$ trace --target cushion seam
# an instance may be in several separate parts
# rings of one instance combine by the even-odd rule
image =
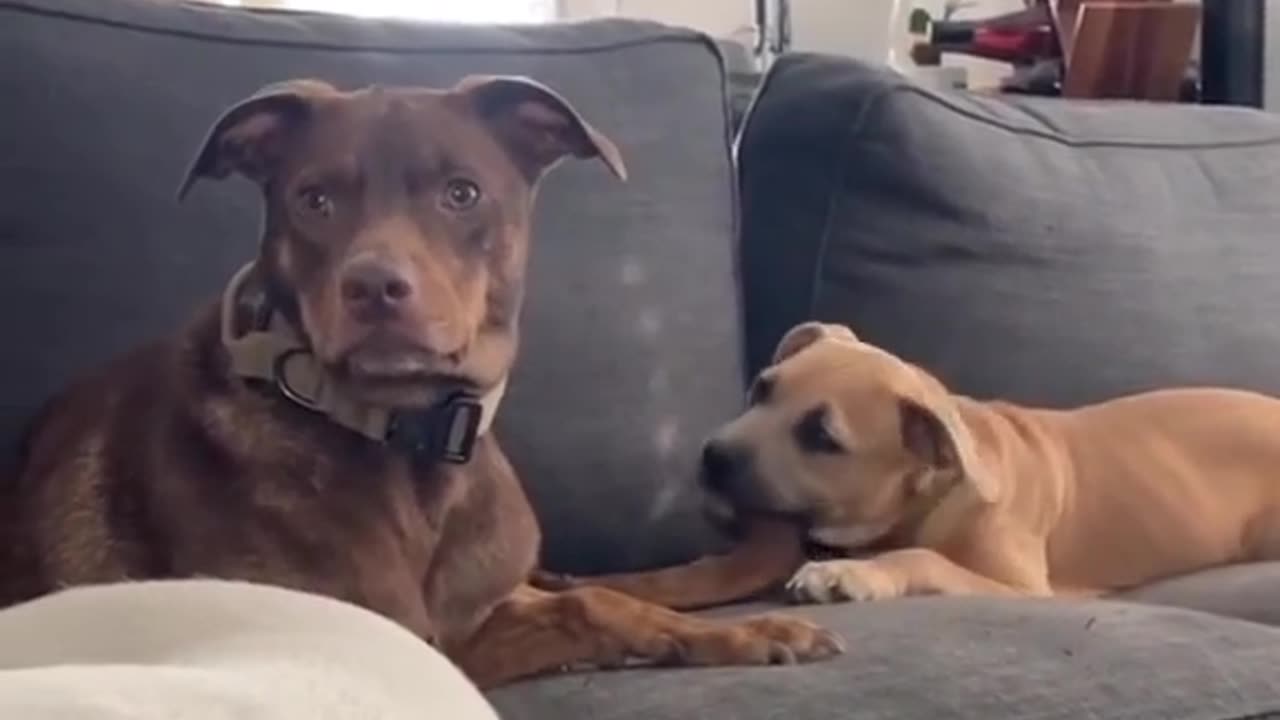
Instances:
[[[1276,718],[1280,718],[1280,710],[1273,709],[1271,710],[1265,710],[1254,713],[1249,713],[1244,715],[1232,716],[1223,718],[1220,720],[1272,720]]]
[[[748,311],[749,302],[746,276],[747,272],[744,258],[747,252],[745,243],[746,227],[745,217],[739,216],[739,231],[735,243],[734,273],[738,279],[738,292],[737,303],[743,331],[740,343],[740,353],[742,360],[742,384],[745,389],[751,380],[753,342]],[[743,120],[731,147],[731,157],[733,161],[735,194],[738,199],[737,210],[744,216],[746,212],[740,201],[745,189],[745,179],[741,157],[742,145],[756,119],[756,110],[766,96],[766,91],[775,77],[776,72],[766,71],[760,80],[744,113]]]
[[[1204,150],[1253,147],[1280,144],[1280,134],[1271,135],[1247,140],[1212,142],[1206,143],[1144,142],[1131,140],[1081,139],[1066,137],[1060,133],[1013,125],[1007,122],[988,117],[953,103],[943,95],[931,92],[907,82],[898,82],[885,87],[881,96],[895,92],[913,93],[967,119],[1015,134],[1025,135],[1071,147],[1117,147],[1141,149],[1157,149]]]
[[[858,115],[847,129],[842,139],[839,150],[833,157],[838,166],[829,194],[811,280],[811,287],[806,320],[813,319],[822,288],[822,281],[837,209],[850,165],[845,159],[856,138],[864,128],[872,109],[886,98],[895,89],[889,86],[865,101]]]

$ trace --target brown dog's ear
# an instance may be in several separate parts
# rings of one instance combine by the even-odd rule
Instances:
[[[599,157],[618,179],[626,180],[627,172],[620,153],[615,144],[585,121],[566,100],[546,86],[526,78],[513,76],[468,76],[455,85],[454,92],[469,96],[478,114],[488,122],[513,158],[530,179],[536,179],[566,155],[581,158]]]
[[[832,338],[850,342],[859,342],[853,332],[847,326],[809,321],[796,326],[786,333],[775,350],[772,363],[776,364],[792,356],[823,338]]]
[[[223,179],[233,172],[238,172],[258,182],[265,180],[282,152],[282,141],[287,130],[304,121],[315,99],[338,92],[331,86],[319,80],[294,80],[265,86],[253,95],[227,109],[213,125],[185,176],[178,192],[178,200],[183,199],[193,184],[200,179]]]
[[[979,462],[971,434],[955,408],[952,400],[939,392],[928,390],[925,399],[900,398],[899,407],[903,446],[933,470],[933,474],[922,479],[927,485],[916,490],[927,491],[938,474],[968,483],[984,502],[994,502],[998,497],[998,487],[992,477]]]

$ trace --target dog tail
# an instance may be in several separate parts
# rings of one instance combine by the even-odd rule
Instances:
[[[696,610],[750,599],[776,587],[790,577],[805,560],[805,544],[802,531],[793,523],[766,517],[749,518],[744,539],[726,554],[707,556],[686,564],[657,570],[576,578],[539,572],[531,580],[540,589],[561,591],[577,587],[602,587],[675,610]]]

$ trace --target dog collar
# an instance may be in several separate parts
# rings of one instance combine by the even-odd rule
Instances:
[[[324,415],[337,424],[372,440],[420,458],[461,464],[469,461],[477,439],[489,431],[505,390],[506,378],[480,397],[463,392],[454,393],[435,405],[420,409],[390,408],[360,403],[343,394],[325,373],[306,342],[283,317],[265,302],[246,304],[246,291],[253,278],[254,264],[250,263],[235,273],[223,295],[221,311],[221,340],[229,355],[232,373],[245,380],[265,383],[296,404]],[[254,319],[245,333],[236,328],[236,320],[243,307],[251,308]]]

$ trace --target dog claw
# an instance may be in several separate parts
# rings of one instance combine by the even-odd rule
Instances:
[[[630,656],[648,661],[660,666],[729,666],[752,665],[792,665],[824,660],[844,652],[844,644],[836,634],[805,619],[781,614],[767,614],[744,619],[727,625],[711,625],[689,632],[660,633],[627,644]],[[609,653],[602,652],[597,655],[605,661],[612,658]]]
[[[658,661],[660,665],[680,666],[690,664],[692,656],[694,655],[693,650],[687,642],[675,637],[669,637],[668,640],[669,645],[665,651],[659,654]]]
[[[807,602],[823,604],[841,602],[866,602],[896,596],[890,580],[880,570],[862,561],[844,560],[810,562],[801,567],[789,581],[786,586],[788,596],[795,602]]]
[[[779,642],[774,642],[771,646],[769,654],[769,658],[770,664],[777,665],[794,665],[799,663],[795,653],[791,648],[784,644]]]
[[[805,586],[804,579],[802,573],[798,572],[785,584],[784,590],[786,598],[795,604],[799,604],[814,601],[813,594],[810,589]]]
[[[852,590],[848,587],[837,578],[830,578],[828,584],[829,595],[833,600],[848,601],[853,601],[859,599],[849,590]]]
[[[819,633],[814,643],[815,651],[815,659],[825,659],[846,653],[846,646],[844,640],[836,633],[832,631],[823,629]]]
[[[596,664],[597,668],[604,671],[623,669],[627,664],[627,657],[622,655],[601,658]]]
[[[819,603],[824,604],[832,602],[837,596],[838,583],[835,579],[828,577],[817,578],[798,573],[786,586],[787,596],[790,601],[796,604],[813,603]]]
[[[580,581],[575,576],[551,572],[543,570],[537,570],[529,577],[529,583],[532,587],[549,592],[561,592],[573,589],[581,585]]]
[[[800,618],[781,615],[765,615],[753,619],[747,623],[754,633],[768,640],[766,659],[769,664],[788,665],[824,660],[844,652],[843,641],[833,632]]]

